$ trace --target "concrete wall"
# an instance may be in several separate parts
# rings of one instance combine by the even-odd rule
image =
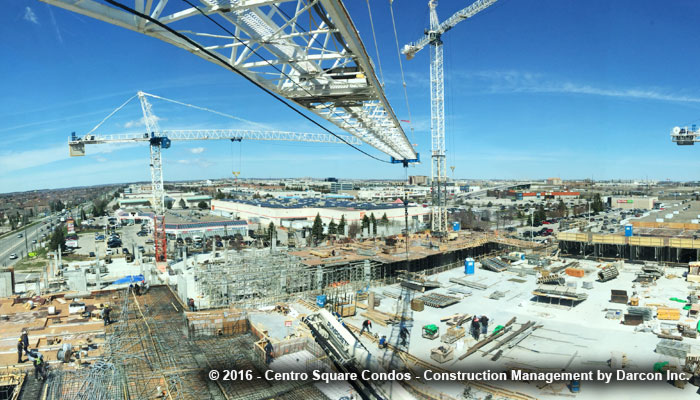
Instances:
[[[6,271],[0,271],[0,297],[12,297],[14,290],[12,283],[12,275],[11,271],[4,270]]]

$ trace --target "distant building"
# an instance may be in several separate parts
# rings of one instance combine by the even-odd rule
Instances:
[[[344,182],[340,182],[334,181],[336,182],[331,182],[330,187],[330,192],[335,194],[339,193],[343,191],[350,191],[354,190],[354,185],[351,183]]]
[[[320,215],[323,223],[328,224],[332,220],[338,223],[343,216],[348,225],[354,222],[361,223],[363,217],[373,215],[379,220],[385,213],[390,221],[404,222],[405,210],[401,201],[389,203],[375,203],[328,198],[322,199],[300,198],[302,199],[271,199],[250,201],[246,200],[212,200],[212,213],[223,216],[236,216],[244,220],[260,223],[265,226],[271,222],[278,226],[292,226],[296,228],[311,227],[316,215]],[[430,213],[430,209],[422,206],[414,205],[408,205],[408,216],[411,223],[423,223]]]
[[[409,176],[408,183],[410,185],[426,185],[428,182],[428,177],[426,176]]]
[[[641,209],[650,210],[654,208],[654,204],[659,201],[657,197],[641,197],[625,196],[621,197],[617,196],[610,197],[610,204],[611,208],[634,209]]]
[[[547,178],[546,180],[546,184],[549,185],[561,185],[562,183],[562,182],[561,178],[555,177],[553,178]]]
[[[166,234],[170,236],[181,237],[185,237],[202,236],[209,237],[217,235],[221,236],[239,234],[244,237],[248,234],[248,226],[247,222],[242,220],[236,221],[230,221],[225,221],[202,222],[186,223],[166,223],[165,228]]]

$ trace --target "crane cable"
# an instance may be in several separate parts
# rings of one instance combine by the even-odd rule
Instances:
[[[361,153],[373,159],[383,163],[391,164],[391,162],[382,159],[370,154],[345,140],[345,139],[338,135],[303,113],[284,99],[274,93],[226,62],[219,56],[213,53],[191,39],[154,18],[131,8],[114,0],[105,0],[105,2],[148,21],[156,25],[183,40],[223,66],[238,74],[251,83],[311,123],[335,137],[342,142]],[[200,10],[187,0],[183,0],[198,10],[204,15],[216,23],[216,22]],[[237,36],[236,39],[243,43]]]
[[[377,60],[380,73],[382,88],[384,85],[384,79],[383,72],[381,64],[380,54],[379,54],[377,42],[375,30],[373,22],[372,14],[371,10],[370,1],[366,0],[369,16],[370,24],[371,26],[375,49],[377,56]]]
[[[90,134],[96,130],[111,117],[125,106],[135,98],[138,96],[134,95],[121,105],[118,107],[87,133],[86,135]]]
[[[415,142],[414,129],[413,121],[411,115],[409,100],[407,90],[407,86],[404,72],[401,59],[401,53],[399,44],[394,14],[393,7],[393,0],[389,0],[390,7],[390,11],[392,22],[393,30],[396,46],[398,59],[401,73],[402,83],[407,110],[408,116],[409,126],[411,133],[411,142]]]
[[[203,107],[197,106],[190,104],[181,102],[156,95],[143,92],[144,95],[176,104],[197,109],[202,111],[206,111],[229,118],[233,119],[250,124],[255,125],[261,128],[269,129],[269,127],[263,124],[258,123],[228,114]]]

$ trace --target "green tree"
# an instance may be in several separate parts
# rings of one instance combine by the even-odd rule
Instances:
[[[332,219],[328,225],[328,235],[336,235],[337,233],[337,226],[333,219]]]
[[[81,206],[80,213],[80,217],[81,221],[85,221],[87,219],[86,214],[83,208]]]
[[[179,202],[179,204],[178,202],[180,208],[185,209],[187,208],[184,198],[181,198]]]
[[[371,213],[370,216],[370,223],[372,227],[372,234],[376,236],[377,232],[377,221],[373,213]]]
[[[172,209],[173,205],[174,205],[174,201],[172,200],[166,200],[165,203],[165,207],[168,209]]]
[[[271,221],[268,227],[267,233],[268,239],[272,244],[272,240],[276,237],[276,231],[274,223]]]
[[[566,217],[568,214],[568,209],[562,199],[560,199],[556,209],[559,217]]]
[[[598,213],[603,211],[604,210],[604,206],[601,197],[599,193],[596,193],[591,204],[591,210],[597,214]]]
[[[384,213],[381,219],[380,223],[385,226],[387,226],[389,223],[389,221],[386,213]]]
[[[219,200],[224,199],[226,198],[225,194],[220,190],[217,190],[217,192],[215,196],[215,199]]]
[[[116,203],[112,206],[112,210],[115,211],[119,209],[120,207],[118,203]]]
[[[53,233],[50,238],[49,243],[49,249],[54,250],[58,249],[59,244],[62,252],[66,249],[65,241],[66,241],[65,237],[66,233],[63,225],[59,225],[57,229]]]
[[[368,216],[366,215],[365,214],[362,220],[362,232],[363,230],[363,233],[366,228],[369,235],[370,224],[370,220]]]
[[[341,215],[341,218],[338,224],[337,228],[337,232],[341,235],[345,235],[345,230],[346,222],[344,216],[345,215]]]
[[[360,226],[355,222],[354,222],[350,224],[348,228],[348,235],[349,237],[354,239],[356,237],[360,230]]]
[[[312,238],[316,244],[323,240],[324,236],[323,229],[323,224],[319,213],[317,215],[312,226],[311,234]]]
[[[487,207],[492,207],[493,205],[493,204],[490,200],[487,204]]]
[[[198,208],[200,208],[202,210],[209,208],[208,203],[204,201],[200,201],[198,204]]]
[[[92,214],[97,217],[102,216],[106,215],[105,214],[107,203],[105,200],[99,199],[97,199],[93,201],[93,207]]]

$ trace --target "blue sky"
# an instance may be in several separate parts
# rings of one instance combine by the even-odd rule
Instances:
[[[647,1],[502,0],[444,35],[448,165],[455,165],[455,178],[479,179],[488,178],[538,179],[544,177],[700,180],[699,149],[672,145],[669,136],[671,127],[700,121],[700,83],[696,77],[700,59],[700,32],[693,17],[699,15],[700,3],[690,0],[669,2]],[[320,131],[236,75],[166,43],[36,1],[20,0],[7,2],[0,18],[0,51],[6,56],[0,67],[3,94],[0,98],[0,192],[148,180],[148,146],[91,146],[84,158],[69,158],[66,142],[70,132],[85,133],[138,90],[218,110],[277,129],[312,132]],[[248,142],[233,144],[223,142],[178,142],[164,153],[166,180],[232,177],[231,170],[241,170],[241,177],[281,177],[402,178],[405,173],[400,166],[376,162],[344,146],[294,143]],[[424,162],[409,169],[409,174],[430,174],[428,54],[426,50],[410,61],[404,60],[415,139]],[[387,0],[371,1],[387,96],[400,119],[408,119]],[[162,129],[226,128],[245,127],[244,123],[154,100],[153,105]],[[428,23],[427,1],[394,0],[400,45],[418,39]],[[102,133],[139,132],[140,107],[134,101],[103,126]],[[371,56],[376,58],[365,0],[345,2]],[[441,21],[471,1],[441,1],[437,10]],[[336,133],[342,131],[321,120]]]

